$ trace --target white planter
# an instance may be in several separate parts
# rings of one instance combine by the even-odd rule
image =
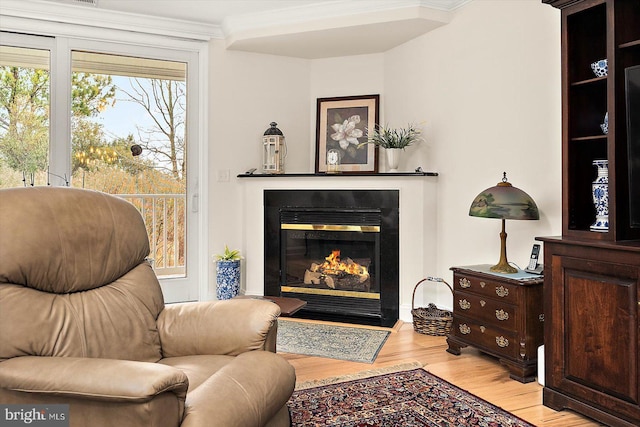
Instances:
[[[404,150],[399,148],[392,148],[388,149],[385,149],[386,155],[387,160],[388,172],[398,172],[398,168],[401,152]]]

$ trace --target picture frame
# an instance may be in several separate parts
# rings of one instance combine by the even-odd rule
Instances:
[[[368,140],[368,129],[374,129],[379,122],[379,94],[373,95],[349,96],[317,99],[315,173],[378,173],[378,147],[373,144],[361,145]],[[327,154],[330,149],[334,155],[330,159],[335,159],[335,150],[339,152],[340,156],[338,164],[332,164],[328,171]]]

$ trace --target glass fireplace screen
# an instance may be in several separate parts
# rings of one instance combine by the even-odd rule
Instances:
[[[325,295],[350,296],[379,299],[380,291],[379,277],[380,237],[380,218],[366,219],[361,212],[342,211],[349,218],[341,218],[340,214],[324,221],[337,222],[341,220],[345,223],[324,223],[317,221],[325,217],[321,213],[309,215],[306,211],[302,217],[287,218],[284,214],[281,223],[281,275],[281,287],[283,292],[295,292]]]

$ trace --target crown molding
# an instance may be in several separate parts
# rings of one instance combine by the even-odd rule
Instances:
[[[267,11],[229,16],[219,25],[110,10],[87,4],[75,2],[36,0],[1,0],[0,5],[0,30],[93,39],[106,39],[128,43],[157,45],[159,40],[168,47],[182,43],[196,43],[213,39],[223,39],[228,49],[313,59],[318,58],[382,52],[449,23],[456,10],[472,0],[361,0],[355,1],[333,0]]]
[[[318,4],[304,5],[296,7],[226,17],[221,26],[224,36],[235,38],[237,34],[268,28],[283,28],[285,33],[288,26],[324,20],[328,21],[347,17],[389,12],[396,12],[400,10],[419,7],[429,9],[433,12],[451,12],[472,0],[363,0],[348,2],[334,0]],[[353,22],[358,25],[361,22]]]
[[[473,0],[422,0],[421,2],[422,6],[431,8],[436,9],[451,11],[455,10],[461,7]]]
[[[155,17],[139,14],[112,11],[94,7],[90,5],[86,6],[35,0],[28,1],[12,0],[1,0],[0,5],[0,14],[3,18],[0,25],[0,29],[5,29],[8,18],[13,18],[17,21],[26,19],[47,22],[56,22],[75,25],[81,25],[87,27],[108,29],[163,36],[191,40],[206,41],[212,38],[223,38],[224,36],[219,26],[168,18]]]
[[[436,0],[437,5],[447,5],[447,9],[424,6],[434,4],[434,0],[389,0],[385,1],[373,0],[335,1],[282,10],[256,13],[249,15],[231,17],[223,22],[223,30],[227,49],[311,59],[381,53],[438,28],[449,23],[454,16],[454,10],[470,0],[458,0],[454,1]]]

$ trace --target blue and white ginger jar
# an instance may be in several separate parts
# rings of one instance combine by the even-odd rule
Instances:
[[[609,221],[608,216],[609,212],[608,207],[609,202],[608,183],[608,160],[595,160],[591,163],[597,168],[597,176],[592,185],[593,202],[596,210],[596,220],[590,227],[590,231],[601,232],[607,232],[609,229]]]
[[[217,300],[227,300],[235,297],[239,294],[240,286],[240,260],[233,261],[219,260],[216,262]]]

